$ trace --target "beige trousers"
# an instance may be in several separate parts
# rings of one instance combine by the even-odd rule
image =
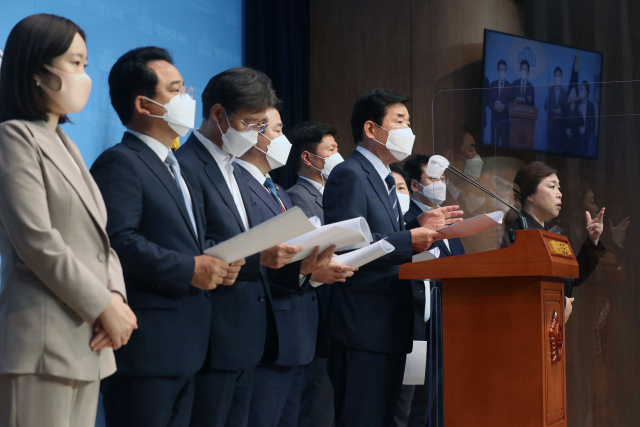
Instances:
[[[0,374],[0,427],[91,427],[95,426],[100,381],[89,382],[38,374]]]

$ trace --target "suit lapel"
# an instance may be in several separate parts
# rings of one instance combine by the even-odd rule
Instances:
[[[205,164],[205,171],[213,185],[221,196],[227,206],[231,211],[236,219],[242,230],[246,231],[245,227],[230,190],[219,166],[212,156],[193,133],[192,133],[187,142],[188,143],[192,144],[197,154]]]
[[[143,142],[135,136],[126,131],[122,142],[134,150],[138,151],[138,156],[141,160],[156,176],[162,183],[171,196],[178,207],[181,214],[195,241],[199,244],[201,244],[194,230],[188,213],[183,195],[178,186],[176,181],[167,167],[153,151]],[[191,195],[193,193],[187,184]],[[195,208],[192,208],[195,213]]]
[[[36,121],[38,122],[25,122],[36,137],[35,140],[43,152],[51,161],[61,173],[77,193],[88,211],[96,222],[104,228],[106,213],[99,210],[96,199],[92,193],[86,176],[82,172],[82,168],[86,169],[81,157],[74,144],[72,144],[64,132],[58,127],[57,132],[71,156],[64,152],[65,148],[61,146],[56,136],[44,122]],[[77,163],[78,169],[74,164],[73,159]],[[94,182],[91,178],[89,181]]]
[[[444,242],[445,241],[439,240],[434,243],[434,245],[437,245],[440,249],[441,251],[445,253],[446,256],[452,256],[452,253]],[[451,241],[449,241],[449,245],[451,245]]]
[[[248,179],[243,172],[243,170],[238,164],[233,164],[233,172],[240,191],[247,215],[249,226],[250,228],[256,226],[262,222],[259,214],[256,209],[257,209],[256,203],[252,194],[252,192],[249,186]]]
[[[384,205],[389,217],[395,231],[400,231],[399,224],[399,220],[396,222],[396,212],[391,205],[387,187],[375,168],[367,158],[356,150],[352,155],[357,160],[360,162],[364,169],[368,174],[369,181]]]
[[[276,215],[282,213],[282,209],[275,199],[266,188],[261,184],[247,171],[239,165],[235,164],[234,167],[237,167],[241,169],[248,183],[250,188],[255,196],[259,199]]]
[[[309,193],[315,197],[316,201],[320,208],[323,208],[323,196],[317,188],[312,184],[306,180],[299,177],[297,183],[298,184],[299,184],[306,189]]]

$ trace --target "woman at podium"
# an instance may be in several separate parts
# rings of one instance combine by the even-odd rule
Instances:
[[[548,220],[558,217],[562,208],[562,194],[560,190],[560,181],[555,170],[544,163],[538,161],[527,164],[518,171],[513,182],[519,186],[520,190],[513,189],[522,204],[522,213],[527,222],[527,228],[548,231],[544,224]],[[564,293],[566,299],[565,322],[571,312],[572,291],[575,286],[579,286],[587,280],[599,262],[598,252],[602,253],[606,251],[605,247],[599,240],[603,230],[603,220],[605,208],[602,208],[594,219],[589,212],[585,212],[588,236],[576,258],[579,266],[579,278],[564,279]],[[517,221],[513,228],[518,229],[522,227]]]

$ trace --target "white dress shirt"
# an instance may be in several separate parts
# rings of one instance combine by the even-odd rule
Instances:
[[[317,182],[306,177],[298,175],[300,176],[298,177],[307,181],[313,185],[322,195],[325,187]]]
[[[365,156],[374,167],[380,176],[388,191],[390,191],[386,183],[385,179],[391,172],[390,168],[384,165],[384,163],[374,154],[362,146],[358,145],[355,149]]]
[[[56,136],[58,140],[69,157],[78,171],[79,172],[81,173],[80,169],[78,165],[71,155],[71,154],[66,146],[60,136],[56,133]]]
[[[137,137],[141,140],[158,156],[169,172],[170,172],[171,176],[175,178],[172,171],[170,166],[165,162],[169,152],[171,148],[169,148],[157,140],[147,135],[128,129],[126,131]],[[190,192],[183,177],[181,175],[181,180],[186,192],[187,197],[190,203],[192,203]]]
[[[234,174],[233,173],[233,163],[235,156],[228,154],[214,143],[201,134],[197,128],[193,132],[196,137],[203,145],[211,155],[216,162],[222,174],[234,200],[234,202],[242,220],[246,231],[249,229],[248,218],[242,197]]]

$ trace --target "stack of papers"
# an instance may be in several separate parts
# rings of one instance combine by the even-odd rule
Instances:
[[[473,217],[449,226],[445,226],[435,231],[437,231],[445,235],[445,239],[464,237],[470,236],[498,225],[501,224],[505,213],[501,211],[497,211],[488,214],[484,214]]]

